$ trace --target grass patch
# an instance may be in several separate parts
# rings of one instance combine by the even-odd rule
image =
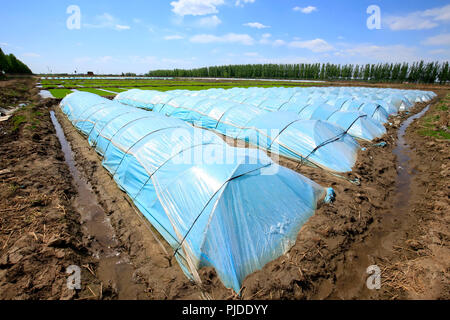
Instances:
[[[448,104],[441,103],[441,104],[436,107],[437,110],[442,111],[448,111]]]
[[[130,87],[129,89],[153,90],[160,91],[183,90],[189,90],[194,91],[205,90],[215,88],[229,89],[237,87],[239,88],[243,88],[258,87],[262,88],[283,87],[287,87],[284,85],[275,85],[277,86],[271,85],[232,85],[234,86],[222,85],[219,86],[215,85],[208,85],[210,86],[204,85],[186,85],[182,86],[154,86],[134,87]]]
[[[425,129],[419,130],[419,134],[423,136],[434,137],[432,138],[449,140],[450,138],[449,128],[448,126],[447,131],[441,130]]]
[[[65,97],[67,95],[71,93],[72,93],[72,91],[68,89],[49,89],[50,93],[56,98],[61,99]]]
[[[256,80],[254,81],[243,80],[223,81],[187,80],[147,80],[111,80],[105,79],[101,80],[94,79],[90,80],[42,80],[41,83],[44,88],[55,87],[62,85],[66,88],[79,88],[78,85],[81,85],[87,88],[103,88],[108,89],[116,87],[129,87],[131,88],[139,86],[152,87],[162,87],[157,90],[166,91],[172,86],[172,90],[180,89],[199,90],[214,88],[227,88],[240,87],[244,88],[253,87],[262,87],[266,88],[271,87],[301,87],[320,86],[324,84],[309,82],[265,81]]]
[[[102,96],[112,96],[115,94],[101,90],[90,88],[80,88],[76,90],[87,92],[93,93]],[[107,90],[109,90],[108,88]]]
[[[16,131],[20,128],[21,124],[26,123],[27,121],[26,117],[23,115],[14,115],[12,119],[13,126],[12,131]]]
[[[118,93],[126,91],[130,90],[129,89],[115,88],[104,88],[110,91],[116,92]]]
[[[431,138],[449,140],[450,138],[449,116],[449,106],[450,102],[448,100],[449,94],[447,96],[436,104],[431,107],[427,115],[420,120],[420,127],[422,128],[418,130],[418,134],[422,136],[433,137]]]
[[[14,132],[18,130],[23,126],[26,129],[30,129],[35,130],[40,123],[39,117],[45,115],[41,111],[34,109],[34,104],[29,104],[19,110],[11,117],[12,125],[11,131]]]

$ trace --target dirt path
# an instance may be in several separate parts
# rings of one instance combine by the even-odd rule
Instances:
[[[380,220],[369,231],[363,243],[356,243],[350,247],[349,252],[354,256],[346,264],[346,273],[337,279],[336,286],[332,298],[345,299],[448,299],[450,290],[450,260],[449,241],[450,237],[449,164],[449,140],[436,141],[418,134],[421,122],[430,114],[434,114],[439,103],[432,103],[429,109],[419,105],[410,114],[401,116],[402,124],[399,128],[396,147],[393,151],[396,156],[398,173],[395,185],[395,191],[390,197],[393,207],[379,212]],[[365,284],[368,275],[364,270],[370,265],[377,265],[381,272],[381,290],[369,290]],[[448,130],[448,110],[441,113],[441,120]],[[441,91],[437,100],[442,100],[449,91]]]
[[[405,140],[409,150],[408,157],[408,165],[411,174],[410,189],[410,194],[403,213],[408,223],[402,223],[399,232],[400,236],[380,262],[384,270],[383,289],[380,293],[379,298],[428,299],[450,299],[450,168],[450,156],[449,139],[436,138],[427,136],[422,133],[424,128],[446,131],[449,136],[449,90],[440,93],[441,102],[432,104],[423,117],[414,121],[406,131]],[[430,123],[431,119],[436,123]]]
[[[49,117],[48,107],[52,102],[41,102],[36,99],[34,90],[21,95],[19,99],[11,99],[10,91],[15,91],[19,82],[21,86],[30,86],[30,81],[26,79],[21,81],[13,81],[10,86],[2,85],[0,96],[12,105],[22,102],[28,103],[26,107],[21,108],[14,116],[7,121],[0,123],[0,299],[84,299],[92,296],[89,286],[98,285],[99,281],[88,270],[96,265],[86,248],[87,239],[83,237],[79,222],[79,215],[73,208],[70,200],[74,195],[70,174],[64,161],[64,156]],[[86,282],[81,291],[68,290],[66,268],[74,264],[81,268],[81,276]],[[3,90],[7,89],[6,98]]]

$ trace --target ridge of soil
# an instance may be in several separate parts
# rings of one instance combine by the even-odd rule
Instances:
[[[439,95],[439,100],[444,102],[432,104],[423,117],[414,121],[407,130],[405,135],[406,141],[411,150],[409,154],[412,171],[411,193],[406,214],[411,223],[407,224],[403,223],[399,229],[401,236],[392,246],[392,250],[378,260],[384,271],[383,281],[384,291],[376,298],[405,299],[450,299],[450,160],[450,140],[425,136],[420,133],[427,118],[434,117],[438,119],[437,128],[448,131],[450,119],[448,108],[450,103],[447,99],[449,90]],[[442,103],[446,106],[446,110],[438,108]]]

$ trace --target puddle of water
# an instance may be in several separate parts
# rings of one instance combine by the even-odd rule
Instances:
[[[136,299],[138,296],[138,287],[132,280],[134,269],[128,261],[127,257],[123,257],[117,249],[118,243],[114,230],[104,210],[98,203],[90,184],[84,180],[76,166],[71,147],[66,139],[62,128],[55,115],[54,111],[50,111],[51,120],[53,124],[68,166],[78,193],[73,203],[74,206],[80,214],[84,232],[93,238],[92,245],[92,249],[95,257],[99,259],[99,267],[97,271],[97,275],[102,282],[109,284],[116,288],[120,299]]]
[[[395,193],[396,201],[393,209],[383,214],[383,228],[372,230],[370,237],[363,242],[358,244],[354,244],[351,250],[347,254],[345,265],[347,275],[338,283],[336,288],[330,298],[335,299],[341,299],[340,292],[344,292],[344,296],[353,298],[356,297],[366,299],[371,296],[371,291],[366,288],[365,283],[368,276],[366,272],[366,268],[373,263],[373,257],[383,257],[386,251],[391,251],[393,243],[395,242],[396,230],[402,222],[402,214],[406,213],[409,207],[411,174],[411,168],[409,164],[410,158],[408,154],[410,150],[405,138],[406,130],[412,122],[425,114],[429,107],[429,105],[420,112],[404,121],[398,131],[397,144],[393,152],[397,156],[397,160],[399,168],[396,183],[396,189]]]
[[[22,103],[18,105],[18,106],[11,109],[6,109],[0,108],[0,122],[6,121],[7,120],[18,110],[23,107],[27,105],[28,104]]]
[[[109,93],[116,94],[118,93],[116,92],[105,89],[101,88],[102,89],[98,88],[98,90],[104,91]]]
[[[54,97],[51,93],[50,91],[46,90],[40,90],[39,94],[42,98],[46,99],[44,98],[54,98]]]
[[[410,153],[409,147],[406,142],[405,137],[406,131],[410,124],[416,119],[422,117],[429,108],[429,105],[420,112],[410,117],[404,121],[398,131],[397,140],[397,145],[393,151],[393,153],[397,156],[398,168],[398,174],[396,186],[396,199],[397,197],[396,205],[394,209],[394,213],[405,209],[409,206],[408,205],[410,194],[411,170],[409,163],[410,158],[408,154]]]
[[[10,110],[7,110],[0,108],[0,122],[2,122],[8,120],[14,113],[16,111],[20,108],[18,107],[14,108]]]

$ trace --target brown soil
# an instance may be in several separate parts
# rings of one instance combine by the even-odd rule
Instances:
[[[0,97],[0,110],[2,109],[9,110],[22,103],[29,101],[32,95],[30,90],[34,85],[35,81],[31,78],[26,78],[24,79],[15,79],[7,81],[0,81],[0,88],[1,92]]]
[[[395,150],[398,128],[404,119],[423,108],[425,104],[418,104],[411,113],[393,118],[386,136],[378,140],[387,142],[386,147],[377,147],[370,143],[361,143],[367,150],[361,150],[354,171],[346,176],[350,180],[358,177],[360,186],[321,170],[305,167],[297,168],[297,163],[282,158],[280,163],[294,169],[324,186],[332,186],[338,195],[335,203],[321,206],[302,229],[293,248],[287,253],[245,279],[240,297],[224,287],[211,268],[201,269],[202,284],[194,284],[185,277],[175,260],[171,249],[135,208],[103,168],[99,157],[59,110],[55,102],[38,102],[31,112],[40,111],[39,123],[32,131],[26,123],[13,133],[14,118],[0,126],[1,130],[9,133],[0,136],[0,153],[2,160],[0,167],[1,190],[0,211],[0,298],[116,298],[161,299],[324,299],[448,298],[449,287],[448,178],[448,142],[416,136],[417,122],[412,124],[405,137],[413,150],[410,163],[412,178],[409,185],[409,196],[406,201],[399,201],[399,185]],[[73,151],[78,178],[87,182],[111,227],[112,237],[117,241],[112,246],[124,263],[102,256],[102,233],[78,223],[85,220],[79,195],[79,183],[65,161],[48,113],[52,106]],[[70,264],[90,266],[82,269],[83,290],[74,295],[65,288],[65,268]],[[374,263],[382,269],[382,289],[369,291],[365,284],[367,277],[366,268]],[[59,234],[66,246],[55,248],[47,244],[51,234]],[[33,206],[36,197],[44,198],[43,205]],[[438,98],[443,97],[447,90],[441,90]],[[21,237],[25,237],[27,243],[22,245]],[[30,223],[26,217],[33,217]]]
[[[37,101],[29,86],[34,82],[29,79],[8,82],[3,82],[0,88],[0,101],[8,99],[8,103],[27,102],[28,106],[21,109],[7,121],[0,123],[0,299],[61,299],[84,298],[92,295],[87,286],[98,282],[87,269],[95,263],[86,249],[85,240],[80,230],[79,215],[70,204],[70,199],[74,194],[69,171],[64,161],[64,157],[50,121],[48,109],[52,101]],[[71,265],[83,266],[81,275],[87,285],[80,292],[67,289],[66,268]],[[18,85],[28,87],[28,93],[19,99],[10,99],[9,90],[17,90]],[[3,94],[7,90],[7,98]]]
[[[441,116],[438,122],[439,128],[444,128],[448,131],[450,117],[448,110],[437,110],[438,104],[433,104],[422,118],[414,121],[406,132],[406,142],[411,148],[409,165],[412,177],[410,195],[404,214],[405,218],[396,230],[397,238],[383,255],[378,257],[377,261],[384,271],[383,283],[385,287],[378,297],[385,298],[416,299],[450,299],[450,160],[450,140],[444,140],[423,136],[417,133],[423,128],[423,120],[429,116]],[[439,96],[443,99],[448,90]],[[446,101],[447,109],[450,104]]]
[[[406,141],[411,147],[409,168],[398,168],[398,162],[393,152],[396,145],[398,128],[406,118],[423,109],[424,104],[417,104],[411,112],[390,119],[393,125],[389,127],[387,135],[381,139],[389,144],[384,148],[363,144],[367,151],[360,151],[357,164],[350,177],[357,176],[362,183],[359,187],[340,180],[334,183],[320,175],[316,175],[300,170],[307,176],[324,185],[331,185],[337,192],[337,201],[318,210],[299,234],[296,245],[284,256],[268,264],[260,271],[249,276],[244,283],[248,291],[243,293],[246,298],[305,299],[448,299],[450,290],[449,213],[449,140],[434,141],[430,138],[420,137],[417,133],[418,120],[407,130]],[[382,284],[380,290],[369,290],[366,285],[368,275],[365,269],[371,265],[380,266]],[[412,178],[408,186],[398,178],[397,171],[407,169]],[[435,102],[443,98],[450,91],[442,90]],[[440,120],[448,125],[448,111],[445,111],[446,120]],[[433,104],[427,114],[433,111],[437,104]]]

